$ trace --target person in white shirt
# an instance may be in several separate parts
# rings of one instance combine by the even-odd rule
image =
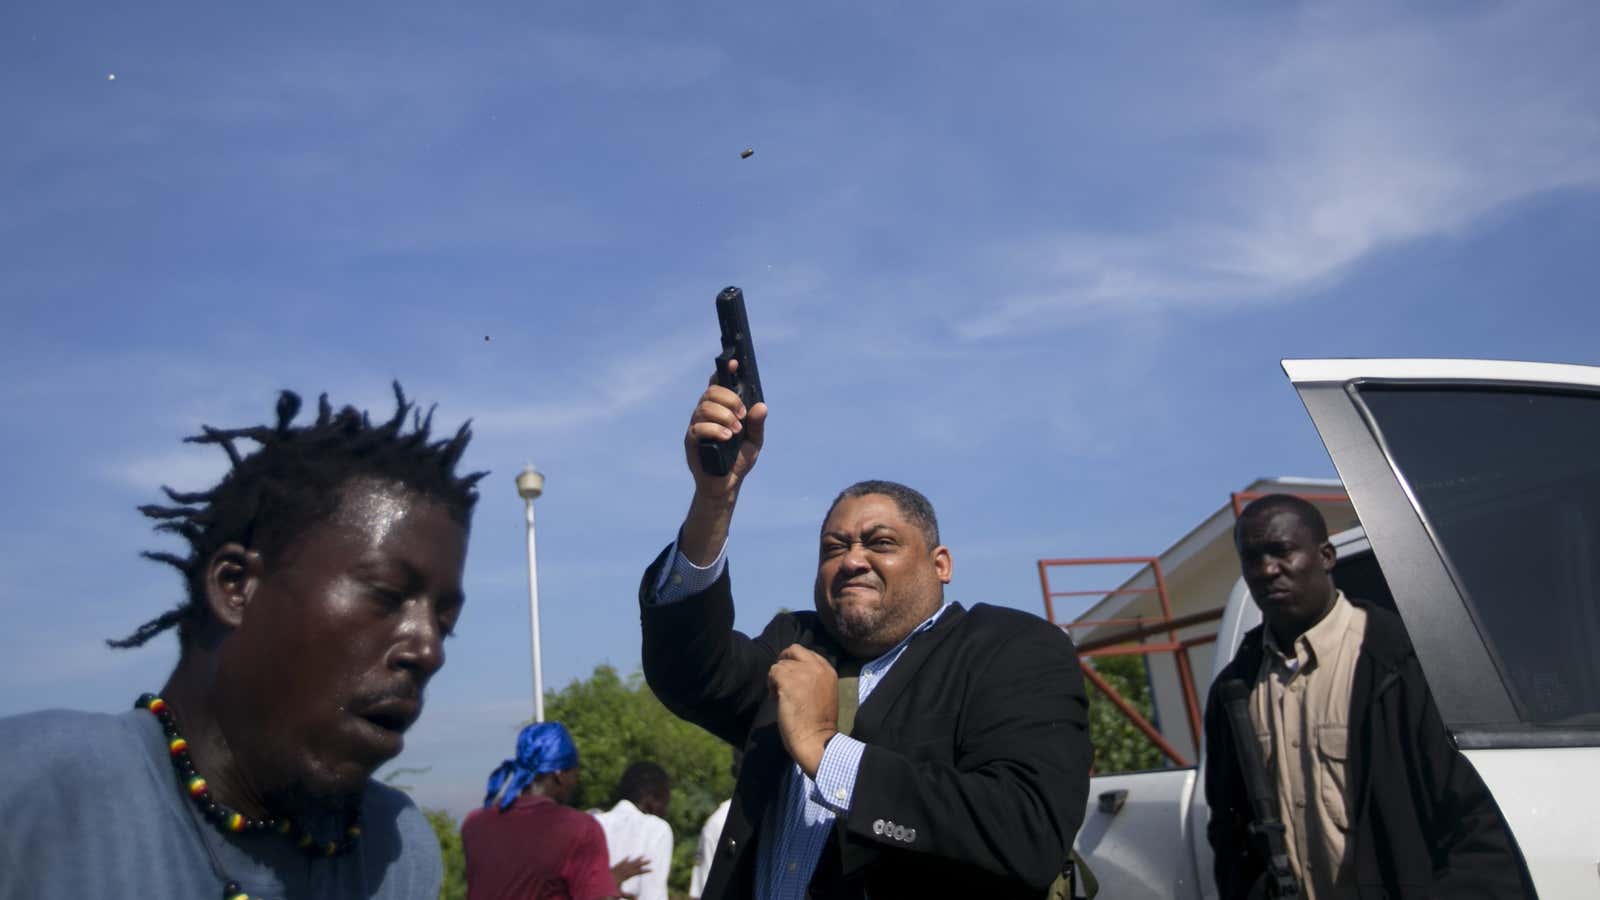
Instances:
[[[731,798],[724,800],[707,818],[702,828],[697,846],[694,864],[687,895],[693,900],[699,900],[705,887],[717,845],[731,805]],[[743,754],[740,749],[735,748],[732,753],[731,774],[736,782],[739,775]]]
[[[664,819],[670,803],[671,781],[664,769],[652,762],[635,762],[624,772],[617,789],[619,800],[610,810],[593,812],[605,833],[611,864],[615,865],[630,858],[644,858],[648,867],[643,874],[631,877],[621,883],[621,892],[638,900],[668,900],[667,885],[674,843],[671,826]]]

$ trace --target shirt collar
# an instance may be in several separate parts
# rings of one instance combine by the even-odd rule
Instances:
[[[901,653],[913,638],[919,634],[932,629],[943,613],[952,605],[952,601],[946,600],[935,612],[913,629],[905,638],[892,648],[866,664],[863,668],[870,667],[875,667],[880,663],[894,659]]]
[[[1334,602],[1330,609],[1319,621],[1295,640],[1292,654],[1283,651],[1269,628],[1264,628],[1264,647],[1279,658],[1292,664],[1291,668],[1314,662],[1321,658],[1330,658],[1337,650],[1349,625],[1353,607],[1342,592],[1337,590]]]

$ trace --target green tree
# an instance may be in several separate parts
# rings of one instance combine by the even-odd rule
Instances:
[[[574,680],[564,689],[546,694],[546,718],[565,724],[578,746],[582,768],[581,783],[575,804],[579,809],[610,808],[622,772],[634,761],[652,761],[662,766],[674,780],[672,802],[667,818],[675,834],[674,860],[668,883],[674,893],[686,892],[699,832],[707,815],[732,793],[731,750],[727,744],[703,730],[677,718],[651,692],[638,672],[623,679],[612,666],[600,665],[587,680]]]
[[[1090,736],[1094,748],[1095,772],[1100,775],[1160,768],[1163,758],[1161,753],[1094,685],[1086,685],[1088,691]],[[1131,656],[1096,656],[1091,662],[1096,671],[1125,699],[1147,719],[1154,715],[1145,657]]]
[[[443,863],[444,873],[439,900],[466,900],[465,860],[458,825],[448,813],[441,810],[426,810],[425,814],[439,841]]]

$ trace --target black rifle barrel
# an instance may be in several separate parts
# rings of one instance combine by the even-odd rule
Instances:
[[[1283,823],[1278,817],[1276,792],[1268,776],[1248,710],[1250,686],[1242,679],[1231,679],[1220,684],[1220,696],[1225,708],[1252,812],[1252,821],[1249,829],[1264,857],[1265,869],[1251,891],[1251,897],[1296,898],[1301,896],[1298,883],[1290,867]]]
[[[1243,680],[1231,679],[1221,685],[1221,692],[1246,784],[1246,789],[1252,809],[1253,818],[1259,821],[1277,818],[1274,788],[1268,779],[1266,769],[1248,712],[1250,688]]]

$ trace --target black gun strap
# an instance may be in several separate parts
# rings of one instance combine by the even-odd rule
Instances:
[[[1286,843],[1286,829],[1279,817],[1280,809],[1274,779],[1270,778],[1249,715],[1249,686],[1241,680],[1236,684],[1229,684],[1223,694],[1226,715],[1251,811],[1250,833],[1260,844],[1265,870],[1251,894],[1274,898],[1300,897],[1300,891],[1289,861]]]
[[[1264,759],[1248,714],[1248,700],[1231,699],[1226,701],[1228,722],[1246,791],[1247,799],[1253,813],[1264,810],[1277,812],[1279,808],[1275,785],[1268,775]],[[1234,703],[1245,707],[1242,716]]]

